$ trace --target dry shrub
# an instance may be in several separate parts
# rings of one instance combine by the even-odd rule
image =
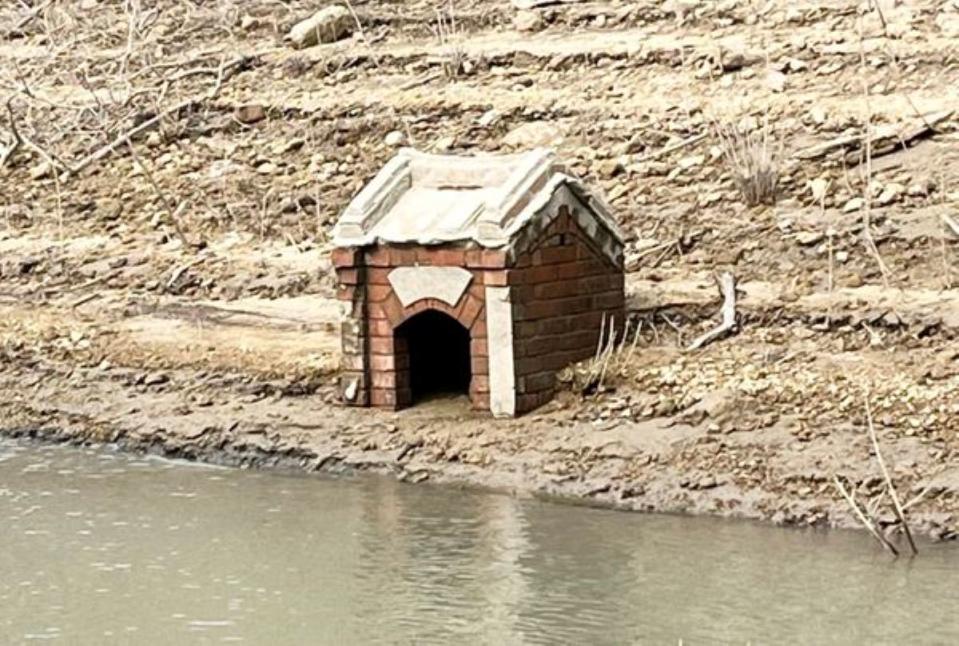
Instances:
[[[463,47],[463,33],[456,20],[455,11],[453,0],[450,0],[448,9],[436,11],[436,22],[434,28],[434,32],[444,52],[442,65],[444,74],[448,79],[454,79],[466,73],[466,54]]]
[[[610,386],[610,382],[626,376],[639,341],[642,330],[642,320],[637,321],[635,328],[631,328],[631,322],[627,318],[624,331],[616,329],[614,317],[604,315],[594,357],[565,368],[558,376],[558,380],[572,390],[585,396],[603,392]]]
[[[781,157],[782,145],[770,133],[768,114],[764,116],[761,128],[752,127],[747,123],[736,124],[715,122],[713,126],[714,133],[720,144],[724,158],[746,204],[752,206],[763,204],[772,205],[776,203],[779,181],[779,161]]]

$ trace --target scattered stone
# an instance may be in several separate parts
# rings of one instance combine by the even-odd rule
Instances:
[[[560,129],[550,123],[542,121],[533,121],[521,125],[509,132],[503,139],[503,144],[517,148],[525,148],[548,147],[557,145],[563,141],[564,136]]]
[[[354,26],[353,18],[349,10],[341,5],[332,5],[321,10],[309,18],[297,23],[290,31],[287,36],[288,41],[295,49],[300,49],[314,46],[318,44],[334,42],[351,34]]]
[[[98,218],[105,221],[113,221],[118,220],[123,211],[123,205],[120,200],[110,199],[109,198],[98,201],[96,209]]]
[[[454,136],[448,136],[437,139],[435,143],[435,150],[442,152],[447,151],[451,149],[455,146],[456,140]]]
[[[393,147],[398,147],[404,144],[405,140],[405,135],[401,131],[395,130],[387,134],[383,142],[388,146]]]
[[[864,205],[864,201],[862,197],[853,198],[846,202],[842,209],[844,213],[849,213],[857,211],[861,209]]]
[[[479,117],[476,123],[482,127],[487,127],[491,126],[500,120],[501,116],[499,112],[494,109],[491,109]]]
[[[891,183],[885,186],[875,202],[879,206],[886,206],[899,200],[905,189],[901,184]]]
[[[160,372],[154,372],[144,376],[142,383],[147,386],[161,385],[166,383],[170,380],[167,374]]]
[[[804,231],[796,234],[796,241],[803,246],[812,246],[818,244],[825,237],[823,232],[815,231]]]
[[[775,93],[782,93],[785,89],[787,80],[786,75],[781,72],[775,71],[770,71],[767,76],[766,83],[768,88]]]
[[[265,108],[261,105],[255,104],[239,106],[235,111],[235,118],[241,123],[248,125],[263,121],[266,117],[266,113]]]
[[[538,11],[526,10],[522,10],[517,13],[513,21],[514,28],[518,31],[523,32],[536,32],[542,30],[544,26],[544,21],[542,16]]]
[[[43,162],[31,168],[29,172],[31,179],[36,180],[42,179],[51,174],[52,168],[48,162]]]

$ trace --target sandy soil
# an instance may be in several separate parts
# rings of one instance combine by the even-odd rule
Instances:
[[[315,469],[365,469],[639,509],[745,516],[799,524],[850,526],[852,517],[832,482],[839,475],[866,501],[883,491],[864,425],[867,396],[896,482],[917,526],[936,537],[956,535],[959,492],[959,238],[947,224],[959,214],[959,88],[959,6],[941,1],[879,2],[883,16],[853,1],[729,2],[571,2],[520,15],[506,0],[456,2],[459,32],[451,45],[436,42],[431,3],[355,2],[363,34],[304,50],[291,50],[281,38],[315,3],[251,1],[193,7],[165,0],[131,18],[118,2],[51,2],[32,19],[15,6],[0,8],[0,97],[11,109],[0,118],[0,160],[13,143],[12,122],[23,141],[0,169],[0,432],[71,441],[118,441],[129,447],[237,464]],[[328,259],[330,226],[353,193],[396,151],[387,141],[438,151],[494,153],[552,144],[578,173],[604,190],[626,232],[630,307],[643,332],[633,360],[618,366],[604,391],[584,398],[572,384],[552,406],[517,421],[495,421],[468,411],[462,401],[437,401],[397,414],[343,409],[334,402],[337,314]],[[767,118],[781,153],[781,192],[775,206],[750,208],[743,204],[710,123]],[[716,321],[716,271],[733,271],[740,286],[740,333],[692,354],[682,348]],[[905,131],[935,114],[949,114],[921,139],[875,158],[867,178],[856,141],[866,131]],[[79,170],[81,159],[160,113],[161,120]],[[453,47],[468,67],[452,80],[441,72]],[[848,135],[853,142],[810,158],[811,148]],[[879,500],[879,521],[894,527],[887,500]],[[866,233],[876,241],[882,265],[867,248]]]

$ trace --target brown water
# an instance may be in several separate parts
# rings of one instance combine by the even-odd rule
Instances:
[[[920,559],[891,561],[860,533],[790,531],[745,523],[600,511],[422,485],[408,486],[384,478],[318,479],[219,469],[99,452],[0,443],[0,645],[46,640],[66,644],[452,644],[691,644],[851,644],[956,643],[959,639],[959,551],[952,545],[925,545]]]

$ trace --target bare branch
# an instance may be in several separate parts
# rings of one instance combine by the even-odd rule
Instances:
[[[865,400],[867,424],[869,434],[876,457],[879,466],[885,481],[888,492],[893,503],[893,509],[902,527],[910,547],[913,555],[917,555],[918,551],[905,517],[905,513],[878,444],[878,440],[872,416],[871,405],[867,396]]]

